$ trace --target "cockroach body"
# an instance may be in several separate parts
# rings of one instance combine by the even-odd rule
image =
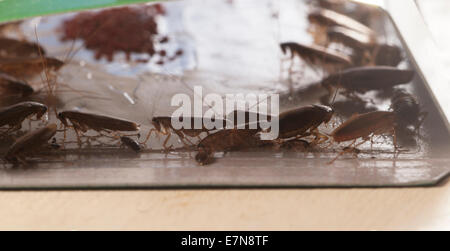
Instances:
[[[379,135],[387,132],[391,132],[394,130],[395,122],[395,115],[393,112],[383,111],[375,111],[367,113],[355,115],[353,116],[342,124],[331,133],[334,141],[338,143],[353,140],[360,138],[366,138],[372,134]]]
[[[6,161],[14,164],[21,163],[26,164],[26,156],[31,153],[35,151],[40,147],[45,144],[47,144],[50,139],[57,133],[57,124],[51,124],[47,126],[36,131],[30,132],[26,134],[17,140],[9,149],[5,156]]]
[[[306,61],[307,63],[316,65],[325,63],[326,64],[339,65],[344,66],[348,66],[352,64],[350,57],[344,54],[336,52],[330,51],[323,47],[315,45],[310,45],[308,46],[293,42],[286,42],[280,44],[281,49],[284,54],[286,54],[288,50],[291,52],[291,59],[296,55]]]
[[[416,97],[409,93],[404,90],[396,90],[391,100],[391,108],[396,116],[396,124],[401,128],[405,128],[409,126],[413,126],[417,132],[425,119],[428,113],[426,112],[422,112],[419,103],[416,98]]]
[[[81,112],[75,111],[66,111],[58,113],[58,118],[66,127],[69,126],[68,121],[70,121],[73,127],[83,132],[87,132],[89,129],[94,130],[99,132],[104,131],[109,131],[132,132],[139,131],[140,126],[133,122],[117,118],[107,116]]]
[[[340,26],[357,31],[358,32],[366,34],[372,37],[376,34],[374,31],[365,25],[345,15],[326,9],[319,9],[312,12],[308,15],[309,22],[317,24],[323,26],[329,27],[334,26]]]
[[[388,66],[369,66],[365,67],[360,67],[352,68],[336,73],[330,75],[320,82],[320,83],[332,93],[331,89],[338,88],[342,88],[350,92],[364,93],[373,90],[388,90],[398,85],[405,84],[411,81],[415,75],[415,71],[411,70],[403,70]]]
[[[344,153],[352,151],[358,146],[372,139],[371,136],[382,135],[388,133],[394,136],[394,146],[397,150],[397,146],[396,123],[395,125],[396,117],[395,113],[387,111],[375,111],[367,113],[355,115],[346,121],[333,131],[330,136],[332,137],[333,141],[339,143],[349,141],[353,142],[348,146],[334,159],[329,163],[331,163],[338,159]],[[364,140],[358,144],[355,143],[360,137]]]
[[[327,106],[319,105],[313,105],[309,106],[303,107],[284,112],[279,115],[279,139],[286,139],[294,137],[300,138],[312,135],[316,136],[316,138],[327,138],[323,134],[319,133],[317,129],[322,123],[328,123],[331,119],[334,113],[333,109]]]
[[[70,121],[74,130],[77,135],[79,146],[81,143],[79,132],[85,133],[89,130],[93,130],[99,133],[104,132],[108,133],[115,132],[113,133],[122,132],[136,132],[140,130],[140,126],[134,122],[108,116],[101,115],[76,111],[65,111],[59,113],[57,117],[61,121],[65,128],[70,127],[68,122]],[[63,137],[66,138],[66,135]]]
[[[47,106],[39,103],[33,102],[22,102],[11,106],[0,109],[0,127],[7,125],[11,127],[10,129],[20,129],[23,121],[30,116],[35,115],[37,119],[41,119],[47,112],[48,110]]]
[[[142,151],[142,147],[141,147],[140,143],[133,139],[129,137],[124,136],[120,138],[123,145],[124,145],[137,153],[141,152]]]
[[[14,39],[8,38],[2,37],[4,38],[0,38],[0,55],[2,58],[9,57],[7,58],[26,57],[37,57],[42,54],[42,55],[46,55],[44,48],[36,43],[25,41],[21,41]]]
[[[20,80],[6,74],[0,72],[0,93],[4,96],[16,96],[27,97],[33,94],[34,90],[29,84],[22,80]]]
[[[205,165],[209,164],[213,162],[213,156],[215,152],[223,152],[240,150],[259,146],[262,142],[257,135],[260,130],[254,129],[247,129],[243,130],[233,129],[225,129],[209,135],[200,141],[200,142],[197,146],[198,152],[195,158],[197,162],[201,165]]]
[[[65,63],[55,58],[45,57],[25,57],[23,58],[4,58],[0,59],[0,71],[17,78],[29,78],[41,73],[47,69],[59,70]]]

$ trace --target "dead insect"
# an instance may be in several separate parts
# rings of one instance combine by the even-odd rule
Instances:
[[[0,94],[3,96],[14,96],[27,97],[33,94],[34,90],[29,84],[22,80],[20,80],[6,74],[0,72]]]
[[[281,148],[286,150],[298,152],[303,152],[310,151],[311,149],[311,145],[308,141],[300,139],[294,139],[292,140],[288,140],[277,146],[277,148]]]
[[[344,54],[338,52],[334,52],[329,50],[324,47],[319,46],[315,45],[310,45],[308,46],[293,42],[286,42],[280,44],[281,49],[284,54],[286,54],[288,50],[291,52],[291,60],[297,55],[307,63],[311,65],[321,65],[326,64],[340,66],[348,66],[352,64],[350,57]]]
[[[47,112],[48,108],[44,105],[39,103],[33,102],[23,102],[18,104],[0,109],[0,127],[7,125],[11,127],[6,131],[9,132],[14,130],[18,130],[22,127],[22,122],[27,118],[35,114],[37,119],[41,119]]]
[[[321,81],[322,86],[328,89],[331,96],[333,93],[333,89],[338,88],[342,88],[351,93],[355,92],[362,93],[373,90],[385,90],[390,89],[398,85],[409,83],[415,75],[415,71],[411,70],[402,70],[394,67],[386,66],[372,66],[368,67],[359,67],[347,69],[341,72],[335,73],[330,75]]]
[[[124,136],[120,138],[123,145],[124,145],[137,153],[141,152],[142,151],[142,147],[141,147],[140,143],[133,139],[129,137]]]
[[[55,58],[45,57],[25,57],[21,58],[0,58],[0,71],[17,78],[30,78],[41,73],[50,69],[57,71],[65,64],[61,61]]]
[[[232,151],[250,148],[259,146],[262,142],[257,135],[260,130],[254,129],[255,130],[249,129],[244,130],[230,129],[224,129],[226,130],[221,130],[204,138],[197,146],[198,152],[195,158],[197,162],[201,165],[206,165],[212,163],[214,160],[213,156],[215,152],[223,152]]]
[[[398,89],[394,91],[394,94],[391,100],[391,108],[396,116],[396,124],[401,128],[405,128],[409,126],[413,126],[416,132],[418,132],[428,113],[426,112],[422,112],[418,101],[416,97],[409,93],[404,90]]]
[[[50,139],[57,133],[57,124],[51,124],[47,126],[36,131],[30,132],[26,134],[17,140],[9,149],[5,156],[6,161],[10,163],[15,164],[19,163],[26,164],[26,157],[31,153],[35,152],[40,147],[45,144],[47,144]]]
[[[323,123],[328,123],[331,119],[334,113],[333,109],[327,106],[319,105],[313,105],[309,106],[303,107],[284,112],[279,115],[279,139],[286,139],[294,137],[300,138],[312,135],[316,137],[316,140],[322,139],[314,143],[319,143],[328,138],[328,137],[323,134],[319,132],[317,128]]]
[[[2,37],[4,38],[0,38],[0,57],[4,58],[31,57],[37,57],[41,54],[45,55],[45,51],[44,48],[36,43],[25,41],[21,41],[14,39],[8,38]]]
[[[359,22],[354,19],[342,14],[326,9],[318,9],[318,10],[311,12],[308,16],[309,21],[312,23],[327,27],[334,26],[339,26],[354,30],[355,31],[366,34],[372,37],[375,37],[375,32],[371,29],[365,25]]]
[[[64,133],[67,127],[72,127],[77,135],[79,145],[81,146],[81,141],[79,132],[85,133],[89,130],[94,130],[101,134],[101,136],[107,136],[100,133],[104,132],[108,133],[127,132],[136,132],[140,130],[140,126],[134,122],[108,116],[101,115],[76,111],[65,111],[59,113],[57,117],[61,121],[64,126]],[[72,126],[69,126],[69,121],[71,122]],[[64,140],[66,139],[66,135],[64,135]]]
[[[199,137],[201,133],[206,133],[209,135],[210,132],[218,129],[207,129],[204,125],[203,118],[197,117],[180,117],[178,121],[183,121],[190,120],[190,124],[193,129],[188,129],[183,128],[179,129],[175,129],[172,125],[172,117],[155,117],[151,120],[154,127],[155,128],[150,130],[144,144],[148,141],[150,137],[152,132],[155,131],[160,134],[167,136],[163,144],[164,149],[168,149],[167,144],[171,136],[171,131],[175,133],[179,137],[183,144],[187,146],[194,144],[188,140],[186,136],[193,137]],[[226,120],[221,120],[217,123],[221,123],[225,129],[226,124]],[[202,127],[201,129],[194,129],[194,125],[199,124],[201,123]],[[184,140],[188,141],[187,144]]]
[[[350,151],[348,149],[353,149],[362,144],[372,139],[373,136],[378,135],[382,135],[386,133],[389,133],[394,136],[394,146],[397,150],[397,142],[395,126],[396,117],[395,113],[386,111],[376,111],[367,113],[355,115],[346,121],[333,131],[330,136],[332,137],[333,141],[339,143],[349,141],[353,142],[348,146],[336,158],[331,161],[331,163],[338,159],[343,154]],[[356,141],[360,138],[364,140],[360,143],[356,144]]]

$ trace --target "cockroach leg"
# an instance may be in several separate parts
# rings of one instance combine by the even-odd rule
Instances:
[[[311,130],[311,134],[315,137],[312,143],[311,144],[315,145],[319,145],[328,141],[329,137],[326,135],[319,132],[318,128],[315,128]]]
[[[168,152],[169,151],[173,148],[172,144],[170,147],[167,147],[167,144],[170,138],[171,138],[171,134],[169,133],[168,133],[166,138],[164,142],[163,141],[163,146],[164,150]]]
[[[146,145],[148,141],[149,141],[151,136],[153,132],[157,132],[157,130],[152,128],[153,129],[150,129],[144,141],[139,144],[143,144]]]
[[[343,148],[345,149],[341,151],[334,159],[327,163],[329,164],[333,164],[338,158],[344,154],[349,152],[353,150],[349,150],[349,149],[353,149],[356,147],[353,147],[355,144],[357,140],[358,139],[354,139],[351,144],[350,144],[346,147]],[[364,140],[363,142],[365,142]]]

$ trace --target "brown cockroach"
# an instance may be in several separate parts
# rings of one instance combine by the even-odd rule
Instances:
[[[131,138],[126,136],[122,136],[120,139],[123,145],[129,148],[137,153],[141,152],[142,151],[142,147],[140,143],[135,140]]]
[[[366,142],[376,135],[382,135],[388,133],[394,136],[394,146],[397,150],[396,123],[396,115],[394,112],[386,111],[375,111],[367,113],[354,115],[333,131],[330,136],[332,137],[333,142],[342,143],[340,142],[352,141],[352,143],[334,159],[330,162],[332,163],[343,154],[350,151],[348,149],[354,149],[358,146]],[[356,145],[356,141],[360,138],[364,140],[360,143]]]
[[[189,117],[180,118],[180,121],[190,120],[191,126],[194,127],[196,119],[201,121],[202,127],[201,129],[188,129],[182,128],[177,130],[173,128],[172,123],[172,117],[166,117],[163,116],[159,117],[155,117],[152,119],[152,123],[155,129],[151,129],[144,143],[147,143],[153,131],[163,135],[168,135],[163,144],[164,149],[168,149],[167,144],[171,136],[171,131],[178,135],[183,144],[188,145],[194,145],[185,136],[194,137],[198,137],[204,132],[208,134],[213,131],[218,129],[206,129],[203,123],[203,118],[193,117],[187,118]],[[226,120],[221,120],[221,125],[222,123],[224,129],[226,125]],[[190,143],[188,144],[183,140],[186,140]]]
[[[328,123],[331,119],[333,115],[333,111],[330,107],[318,105],[309,106],[295,109],[279,114],[279,139],[289,139],[295,137],[297,139],[311,135],[323,140],[328,137],[318,132],[317,127],[323,123]],[[201,140],[197,147],[199,151],[195,158],[198,163],[205,166],[213,161],[212,157],[215,152],[228,151],[232,151],[250,148],[260,146],[267,143],[259,138],[258,133],[262,132],[261,128],[253,129],[236,129],[230,129],[222,130],[208,136]],[[318,141],[314,143],[320,143]]]
[[[25,41],[21,41],[14,39],[8,38],[0,38],[0,57],[5,58],[38,57],[40,54],[45,55],[46,53],[43,47],[36,43]]]
[[[34,90],[28,83],[22,80],[17,79],[7,74],[3,73],[0,72],[0,92],[1,96],[14,96],[27,97],[33,94]]]
[[[140,126],[137,123],[118,118],[107,116],[95,114],[76,111],[66,111],[58,113],[57,118],[61,121],[64,126],[64,133],[67,127],[72,127],[77,135],[79,144],[81,147],[81,141],[79,132],[85,133],[89,130],[93,130],[99,133],[105,132],[108,133],[115,132],[113,133],[122,132],[137,132],[140,130]],[[69,126],[69,121],[71,122],[72,126]],[[66,139],[66,135],[64,135],[64,140]]]
[[[195,160],[201,165],[206,165],[212,163],[214,160],[213,156],[215,152],[222,152],[233,151],[255,147],[261,145],[263,141],[260,140],[257,134],[261,130],[253,129],[247,129],[243,130],[233,129],[225,129],[209,135],[200,141],[200,142],[197,146],[198,152],[195,157]]]
[[[372,37],[375,37],[375,32],[371,29],[365,25],[359,22],[354,19],[347,16],[328,9],[319,9],[310,13],[308,16],[309,21],[316,24],[327,27],[334,26],[340,26],[357,31],[358,32],[366,34]]]
[[[57,132],[57,124],[50,124],[50,125],[35,131],[30,132],[19,138],[9,149],[5,156],[7,162],[15,164],[19,163],[26,164],[26,157],[31,153],[35,152],[40,147],[48,143],[48,142]]]
[[[7,131],[16,130],[21,128],[23,121],[33,115],[36,115],[36,119],[40,119],[47,113],[48,109],[46,105],[34,102],[22,102],[11,106],[0,109],[0,127],[7,125],[11,127]]]
[[[338,26],[334,26],[327,29],[327,37],[329,41],[343,44],[355,50],[366,50],[374,47],[375,43],[376,42],[374,38],[364,33],[359,32],[354,30],[343,27]]]
[[[398,89],[394,91],[394,95],[391,99],[391,108],[396,116],[396,124],[401,128],[405,128],[409,126],[413,126],[416,132],[418,132],[420,127],[424,121],[428,114],[427,112],[423,112],[415,96],[405,91],[405,90]]]
[[[331,96],[333,88],[342,88],[351,93],[355,92],[362,93],[373,90],[387,90],[399,85],[409,83],[415,75],[415,71],[411,70],[404,70],[388,66],[368,66],[364,67],[358,67],[352,68],[336,73],[330,75],[321,81],[322,86],[323,86],[329,90]]]
[[[322,123],[328,123],[331,119],[335,111],[331,107],[320,105],[309,105],[311,106],[302,107],[294,109],[284,112],[279,115],[279,139],[286,139],[295,137],[300,138],[312,135],[316,137],[316,139],[326,139],[327,137],[319,132],[317,129]]]
[[[55,58],[47,57],[24,57],[22,58],[4,58],[0,59],[0,71],[5,73],[14,77],[23,79],[30,78],[50,69],[59,70],[65,63]]]
[[[322,64],[328,64],[342,66],[348,66],[352,64],[350,57],[346,55],[341,53],[328,50],[327,48],[316,45],[305,45],[293,42],[286,42],[280,44],[281,49],[285,55],[289,49],[291,53],[291,60],[296,55],[303,59],[309,64],[315,65]]]

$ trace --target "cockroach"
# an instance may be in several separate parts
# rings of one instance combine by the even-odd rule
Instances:
[[[342,88],[349,92],[353,92],[364,93],[373,90],[387,90],[399,85],[409,83],[415,75],[415,71],[411,70],[404,70],[388,66],[368,66],[364,67],[358,67],[352,68],[336,73],[330,75],[321,81],[322,86],[326,88],[330,91],[330,95],[332,94],[332,90],[337,87]]]
[[[343,44],[355,50],[366,50],[372,48],[375,44],[375,39],[367,34],[343,27],[336,26],[328,28],[327,33],[327,37],[329,41]]]
[[[311,135],[321,139],[326,139],[327,137],[319,132],[317,129],[322,123],[328,123],[331,119],[335,111],[331,107],[320,105],[311,105],[309,106],[294,109],[284,112],[279,115],[279,139],[286,139],[294,137],[299,138],[305,137]]]
[[[89,130],[93,130],[99,133],[104,132],[108,133],[115,132],[136,132],[140,130],[140,125],[134,122],[108,116],[82,112],[76,111],[66,111],[58,113],[57,118],[61,121],[64,126],[64,130],[65,132],[67,127],[70,127],[68,122],[70,121],[74,130],[77,135],[79,146],[81,143],[79,131],[85,133]],[[67,138],[65,134],[64,139]]]
[[[34,93],[34,89],[25,81],[21,80],[0,72],[0,94],[3,96],[14,96],[27,97],[33,94]]]
[[[354,19],[347,16],[328,9],[319,9],[310,13],[308,16],[309,21],[316,24],[327,27],[334,26],[340,26],[357,31],[358,32],[366,34],[372,37],[375,37],[375,32],[371,29],[365,25],[359,22]]]
[[[47,57],[25,57],[21,58],[0,58],[0,71],[17,78],[30,78],[41,73],[42,72],[48,69],[59,70],[65,63],[55,58]]]
[[[209,135],[200,141],[200,142],[197,146],[198,152],[195,157],[195,160],[201,165],[206,165],[212,163],[214,160],[213,156],[215,152],[223,152],[240,150],[258,146],[262,144],[263,141],[260,140],[257,134],[260,131],[256,129],[247,129],[243,130],[233,129],[224,129]]]
[[[333,131],[330,136],[332,137],[333,141],[339,143],[349,141],[353,142],[333,160],[330,162],[332,163],[349,149],[353,149],[371,139],[371,136],[382,135],[388,133],[394,136],[394,146],[397,150],[396,125],[396,115],[394,112],[386,111],[376,111],[367,113],[354,115]],[[356,145],[356,140],[360,138],[364,140],[360,143]]]
[[[180,121],[190,120],[190,124],[193,128],[196,120],[200,120],[202,127],[201,129],[187,129],[183,128],[179,129],[174,129],[172,125],[172,117],[165,117],[163,116],[159,117],[153,117],[152,122],[154,129],[150,130],[144,144],[148,141],[151,135],[152,131],[155,131],[163,135],[168,135],[163,144],[163,148],[168,149],[167,144],[171,136],[171,132],[177,134],[181,141],[186,145],[192,145],[192,141],[187,144],[184,140],[190,141],[185,136],[194,137],[199,137],[201,133],[205,133],[209,134],[212,131],[218,129],[208,129],[204,126],[203,122],[203,118],[193,117],[187,118],[189,117],[180,118]],[[224,129],[226,125],[226,120],[220,120]],[[217,128],[220,129],[222,128]]]
[[[6,58],[37,57],[41,54],[45,55],[46,53],[43,47],[36,43],[25,41],[21,41],[14,39],[8,38],[2,37],[4,38],[0,38],[0,56],[3,58],[8,57]]]
[[[318,64],[328,64],[335,65],[348,66],[352,64],[350,57],[344,54],[337,52],[330,51],[323,47],[316,45],[305,45],[293,42],[286,42],[280,44],[281,49],[284,54],[286,54],[288,50],[291,52],[291,60],[296,55],[303,59],[309,64],[317,65]]]
[[[304,137],[311,135],[315,136],[318,140],[313,143],[318,143],[328,138],[316,129],[323,123],[328,123],[331,119],[334,112],[332,108],[320,105],[312,105],[291,110],[280,114],[278,118],[279,122],[279,134],[278,139],[289,139],[294,137],[298,139]],[[208,136],[199,143],[197,147],[199,151],[195,158],[199,164],[204,165],[211,163],[214,152],[239,150],[254,147],[261,145],[265,142],[258,137],[258,133],[262,131],[261,128],[253,129],[241,129],[230,129],[222,130]],[[239,113],[235,110],[234,114]],[[272,116],[270,119],[274,119]]]
[[[135,140],[131,138],[126,136],[123,136],[119,139],[121,139],[122,144],[129,148],[137,153],[141,152],[142,151],[142,147],[141,147],[140,143]]]
[[[37,119],[41,119],[47,112],[48,110],[47,106],[39,103],[33,102],[23,102],[15,105],[3,108],[0,109],[0,127],[7,125],[11,127],[8,131],[12,130],[16,130],[20,129],[22,124],[25,119],[35,114]]]
[[[7,162],[15,164],[19,163],[26,164],[26,157],[31,153],[35,152],[40,147],[48,143],[48,142],[57,132],[57,124],[50,124],[50,125],[35,131],[30,132],[21,137],[10,147],[5,156]]]
[[[428,114],[427,112],[422,112],[417,98],[413,95],[404,90],[398,89],[394,91],[394,95],[391,99],[391,108],[396,116],[396,124],[401,128],[405,128],[409,126],[413,126],[417,133],[420,127]]]

